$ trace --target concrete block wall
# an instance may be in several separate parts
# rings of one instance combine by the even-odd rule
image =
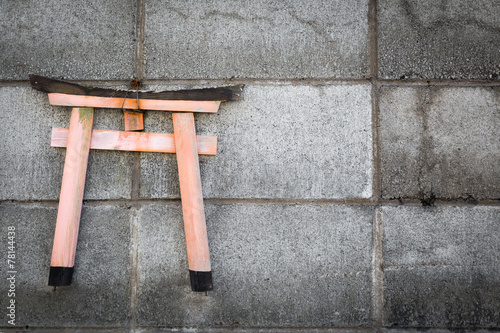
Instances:
[[[341,1],[153,1],[147,0],[101,1],[0,1],[0,98],[0,188],[1,310],[0,332],[329,332],[500,331],[500,318],[500,7],[497,1],[369,0]],[[101,86],[127,88],[132,78],[142,80],[145,88],[158,90],[246,84],[241,100],[222,104],[218,114],[195,115],[198,134],[218,135],[218,155],[199,157],[215,287],[207,296],[190,291],[176,161],[174,154],[97,151],[90,152],[73,285],[53,291],[47,284],[65,150],[50,147],[51,127],[68,127],[70,109],[50,106],[45,94],[32,90],[26,76],[31,73]],[[15,327],[8,323],[8,230],[13,225],[16,231]],[[122,110],[96,109],[94,129],[123,130]],[[145,115],[146,132],[173,132],[170,113],[149,111]]]

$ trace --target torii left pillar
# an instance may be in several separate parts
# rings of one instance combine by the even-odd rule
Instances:
[[[73,108],[71,116],[63,174],[57,219],[49,275],[49,286],[62,286],[71,284],[73,272],[80,219],[86,174],[87,164],[91,141],[94,112],[94,108]]]

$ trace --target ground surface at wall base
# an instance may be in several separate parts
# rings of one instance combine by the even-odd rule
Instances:
[[[103,328],[99,327],[89,328],[40,328],[20,327],[0,328],[0,333],[21,332],[39,332],[43,333],[47,332],[60,333],[88,333],[93,332],[116,333],[189,333],[269,333],[273,332],[280,333],[372,333],[415,333],[419,332],[434,333],[452,333],[457,332],[466,333],[470,332],[479,333],[499,333],[500,329],[472,328],[372,328],[293,328],[282,327],[284,328],[273,327],[263,328],[222,327],[214,328],[167,328],[153,327],[131,328]]]

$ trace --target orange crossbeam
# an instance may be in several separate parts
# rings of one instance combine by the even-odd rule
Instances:
[[[75,95],[56,93],[49,93],[48,96],[50,105],[62,106],[81,107],[114,108],[150,110],[169,111],[201,112],[206,113],[217,113],[221,101],[203,101],[181,100],[164,100],[142,99],[111,97],[103,97],[80,95]]]
[[[157,133],[130,132],[103,130],[93,130],[90,143],[90,149],[151,152],[176,153],[176,148],[174,134]],[[209,155],[216,155],[217,151],[217,136],[204,136],[196,135],[196,141],[198,154]],[[51,147],[67,147],[69,130],[66,128],[52,128]]]

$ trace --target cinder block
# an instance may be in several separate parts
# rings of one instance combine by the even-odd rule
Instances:
[[[383,198],[418,197],[420,189],[422,174],[421,168],[420,148],[423,138],[423,123],[422,119],[423,113],[419,111],[418,107],[422,102],[422,89],[408,88],[382,88],[380,99],[380,130],[381,182],[381,192]]]
[[[383,198],[406,198],[421,199],[433,196],[446,199],[470,199],[475,200],[500,198],[500,173],[498,169],[500,162],[500,138],[497,133],[500,126],[500,109],[498,101],[500,91],[499,87],[403,87],[386,87],[381,89],[380,110],[381,166],[382,192]]]
[[[208,3],[193,1],[146,1],[145,76],[151,78],[285,78],[365,77],[368,73],[368,0],[344,1],[337,0],[333,1],[320,0],[308,1],[307,5],[299,1],[284,2],[271,0],[245,1],[234,1],[219,0]]]
[[[150,205],[142,207],[137,215],[139,242],[138,272],[137,321],[139,326],[204,327],[230,326],[249,327],[279,327],[368,326],[371,320],[371,234],[373,209],[369,207],[327,205],[237,204],[226,205],[206,204],[206,214],[214,283],[214,291],[207,294],[191,292],[181,210],[181,205],[172,203],[165,205]]]
[[[59,198],[66,148],[54,148],[50,146],[51,127],[68,127],[71,115],[71,107],[54,107],[49,105],[46,94],[34,91],[31,87],[24,87],[0,87],[0,96],[4,102],[0,108],[0,130],[3,135],[0,144],[0,149],[2,156],[0,160],[0,200],[54,200]],[[130,198],[132,177],[132,152],[97,151],[91,150],[89,157],[84,199],[107,199]],[[112,129],[116,130],[123,126],[123,115],[119,110],[97,109],[95,112],[93,129]]]
[[[198,134],[218,136],[218,151],[216,156],[199,156],[204,197],[209,198],[369,198],[372,194],[372,142],[370,85],[355,85],[301,86],[281,85],[251,85],[245,87],[241,101],[223,103],[217,114],[197,114],[195,118]],[[162,154],[141,154],[141,196],[147,198],[179,198],[177,163],[174,155]],[[146,117],[146,127],[154,131],[171,131],[171,116],[156,112]]]
[[[500,323],[500,301],[497,297],[500,293],[500,245],[497,237],[500,232],[500,208],[483,206],[467,207],[435,207],[429,208],[401,206],[397,207],[383,207],[382,214],[384,233],[384,262],[385,290],[384,321],[386,326],[437,327],[498,327]]]
[[[17,326],[54,327],[115,327],[128,325],[130,318],[130,279],[131,275],[129,210],[110,206],[84,207],[82,213],[73,280],[70,286],[57,288],[55,292],[48,285],[48,277],[57,212],[56,207],[51,207],[41,204],[29,204],[1,203],[0,212],[2,224],[2,231],[6,234],[0,238],[0,245],[4,249],[1,260],[6,264],[7,256],[7,226],[15,226],[17,246],[16,251],[16,286],[15,297]],[[8,300],[7,295],[8,283],[2,283],[0,289],[2,296],[2,308],[6,309]],[[7,267],[4,263],[0,268],[1,275],[5,278],[7,274]]]
[[[419,327],[498,327],[500,323],[500,317],[498,311],[500,304],[498,297],[500,293],[499,272],[498,267],[476,266],[465,267],[453,266],[449,267],[442,266],[438,267],[426,267],[404,268],[396,270],[385,270],[385,283],[384,324],[388,326]]]
[[[469,207],[435,207],[429,208],[401,206],[397,207],[383,207],[384,239],[384,263],[389,266],[420,265],[454,265],[459,266],[480,265],[493,266],[499,268],[500,250],[500,244],[497,238],[500,231],[500,207],[475,206]]]
[[[62,1],[54,0],[43,2],[30,0],[21,2],[4,1],[0,13],[0,20],[2,24],[0,63],[0,79],[27,80],[30,73],[53,77],[71,79],[126,79],[132,77],[135,2],[134,0],[101,2],[92,0],[76,1],[66,0]]]
[[[378,14],[379,62],[380,76],[384,78],[463,79],[498,79],[500,75],[499,57],[498,48],[493,46],[500,44],[500,35],[497,30],[500,25],[500,8],[496,0],[477,1],[473,0],[447,1],[447,2],[428,0],[418,1],[394,0],[378,1]]]

